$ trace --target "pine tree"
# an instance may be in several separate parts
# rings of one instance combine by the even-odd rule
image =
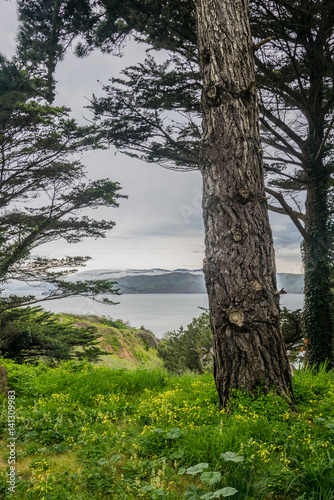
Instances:
[[[268,209],[290,217],[304,240],[302,249],[305,269],[305,331],[309,341],[311,364],[319,364],[327,360],[329,368],[333,360],[333,321],[331,311],[330,275],[332,246],[332,216],[333,150],[331,146],[334,102],[333,79],[333,43],[334,7],[331,1],[293,3],[279,0],[251,1],[250,20],[255,39],[254,48],[257,67],[256,79],[259,90],[260,115],[267,185],[265,189],[270,198]],[[107,141],[127,154],[177,170],[195,169],[198,165],[198,155],[200,110],[198,97],[201,81],[194,57],[195,49],[189,50],[190,58],[179,50],[179,45],[194,46],[193,35],[189,36],[189,25],[184,31],[184,39],[173,44],[174,28],[166,29],[163,36],[157,8],[151,4],[152,14],[150,23],[142,24],[143,38],[158,48],[165,47],[172,55],[167,63],[158,65],[149,57],[145,64],[125,69],[122,79],[115,79],[105,87],[106,97],[92,99],[91,107]],[[133,29],[140,29],[128,14],[124,19],[128,30],[132,23]],[[193,16],[189,16],[189,24],[194,32]],[[168,110],[174,111],[169,122],[166,116]],[[178,122],[176,112],[180,117]]]
[[[42,310],[38,307],[28,307],[23,309],[18,308],[7,311],[0,314],[0,352],[2,356],[12,359],[19,363],[26,362],[35,362],[43,360],[54,363],[64,360],[75,359],[79,360],[98,361],[100,355],[108,353],[100,349],[95,327],[76,327],[73,322],[60,322],[58,317]]]
[[[199,167],[203,177],[203,208],[206,253],[204,271],[209,299],[210,315],[214,349],[214,376],[221,405],[225,407],[232,389],[244,387],[251,394],[259,384],[266,388],[273,386],[292,403],[293,397],[291,374],[280,325],[279,310],[279,297],[276,287],[276,272],[272,238],[264,190],[262,157],[258,121],[258,114],[253,47],[248,16],[248,3],[242,0],[221,3],[217,0],[197,0],[196,5],[200,69],[203,81],[202,104],[203,129],[199,157]]]
[[[314,365],[329,361],[328,367],[333,366],[333,317],[331,313],[332,296],[330,278],[332,239],[330,230],[333,222],[332,199],[332,189],[334,165],[331,131],[334,121],[333,113],[334,101],[333,81],[334,77],[333,52],[334,4],[327,0],[317,2],[306,0],[302,2],[289,2],[281,0],[268,0],[262,2],[256,0],[251,3],[252,30],[261,38],[272,37],[271,43],[263,45],[256,53],[257,80],[260,91],[261,117],[264,144],[269,146],[265,155],[270,173],[269,181],[273,188],[266,189],[282,206],[276,210],[290,216],[303,237],[303,253],[305,280],[305,307],[304,314],[305,336],[309,342],[309,362]],[[298,197],[299,192],[306,196],[304,213],[299,207],[302,198]],[[288,198],[296,203],[294,212],[287,202]]]
[[[259,138],[258,134],[256,92],[254,87],[253,48],[249,27],[247,2],[228,2],[223,6],[215,1],[203,0],[195,2],[198,33],[200,69],[203,80],[202,114],[204,123],[199,159],[199,167],[203,175],[204,195],[204,217],[206,228],[206,262],[204,268],[209,297],[214,346],[215,379],[221,404],[226,405],[231,389],[242,386],[252,392],[259,383],[267,387],[274,384],[279,392],[293,402],[291,375],[279,323],[278,295],[275,289],[275,270],[272,241],[265,201]],[[159,8],[164,12],[167,2]],[[224,30],[226,36],[216,36]],[[151,33],[145,33],[147,39],[151,38]],[[180,44],[175,52],[182,52]],[[151,26],[146,17],[145,25]],[[238,44],[234,41],[237,33]],[[251,144],[246,143],[251,136]],[[226,142],[225,135],[231,139]],[[222,47],[226,50],[223,56]]]
[[[89,257],[65,257],[61,259],[51,259],[33,256],[32,251],[42,244],[62,238],[69,243],[79,242],[86,237],[101,238],[114,226],[113,222],[80,215],[80,211],[87,207],[118,207],[120,185],[107,179],[89,182],[83,165],[80,161],[69,159],[72,155],[96,146],[93,127],[80,127],[69,117],[66,108],[52,107],[35,97],[37,92],[35,82],[29,78],[12,63],[0,58],[0,137],[1,149],[0,172],[0,282],[4,288],[9,280],[18,280],[30,283],[43,282],[51,285],[51,292],[43,300],[79,295],[97,298],[101,294],[116,293],[110,281],[72,282],[64,280],[68,274],[75,272],[77,266],[83,266]],[[20,297],[2,295],[0,302],[0,311],[36,301],[34,296]]]

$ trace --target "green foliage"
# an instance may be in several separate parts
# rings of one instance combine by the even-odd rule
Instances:
[[[111,84],[102,86],[107,97],[93,97],[89,107],[94,114],[94,120],[100,131],[99,135],[104,142],[111,143],[117,148],[130,156],[139,158],[151,163],[161,164],[165,167],[180,170],[198,169],[199,144],[201,132],[199,124],[200,114],[200,101],[201,81],[198,68],[195,72],[192,62],[181,58],[177,55],[172,55],[164,64],[157,64],[152,56],[148,56],[144,63],[124,69],[122,79],[113,79]],[[167,111],[173,111],[173,118],[169,118]],[[183,119],[188,116],[188,123]]]
[[[154,349],[158,348],[159,342],[152,332],[145,330],[142,329],[138,331],[135,334],[137,338],[141,339],[141,340],[145,346],[146,351],[153,348]]]
[[[54,498],[70,500],[138,499],[166,498],[170,500],[228,498],[236,500],[264,500],[268,498],[331,500],[333,491],[334,425],[332,411],[334,400],[334,372],[303,370],[295,372],[293,379],[298,411],[291,414],[284,400],[274,394],[248,395],[241,392],[234,394],[234,406],[227,411],[219,408],[212,376],[171,376],[159,371],[134,370],[112,370],[84,362],[70,361],[53,368],[41,364],[35,367],[3,359],[0,363],[8,369],[10,389],[15,390],[18,409],[16,422],[17,470],[17,494],[24,500],[41,500],[48,492]],[[10,498],[5,491],[8,453],[6,411],[1,416],[2,447],[1,484],[4,498]],[[6,410],[7,401],[2,398]]]
[[[204,312],[199,318],[194,318],[192,322],[188,325],[186,329],[181,328],[177,331],[171,332],[166,335],[158,346],[158,354],[163,361],[165,368],[172,372],[180,374],[186,370],[201,373],[212,368],[212,336],[210,324],[210,316],[208,312]],[[280,310],[281,320],[281,325],[286,347],[288,351],[291,362],[295,361],[299,353],[300,349],[304,344],[304,337],[302,321],[302,314],[301,310],[291,311],[284,307]]]
[[[187,369],[201,374],[212,366],[212,335],[210,326],[209,313],[204,311],[199,318],[194,318],[184,331],[183,326],[177,331],[168,333],[158,347],[158,355],[163,359],[164,365],[167,369],[173,372],[180,373]]]
[[[22,309],[13,309],[0,314],[0,349],[1,355],[19,362],[34,362],[46,359],[50,362],[56,362],[73,358],[97,361],[102,354],[109,354],[100,349],[97,339],[96,328],[92,327],[77,327],[70,323],[61,323],[58,317],[46,312],[37,307],[29,308]]]
[[[106,179],[88,181],[84,165],[72,159],[73,155],[96,147],[94,127],[80,127],[69,116],[69,109],[62,107],[52,107],[39,98],[36,81],[13,63],[0,56],[0,140],[3,148],[0,163],[2,175],[0,185],[0,206],[2,210],[0,220],[0,284],[4,285],[11,279],[34,283],[43,282],[51,285],[50,296],[65,297],[73,295],[82,295],[97,299],[98,295],[116,293],[110,281],[70,282],[63,278],[86,263],[89,257],[67,257],[56,259],[32,256],[32,251],[38,246],[61,238],[70,243],[80,242],[85,237],[101,238],[114,226],[114,222],[82,216],[81,211],[86,208],[108,207],[113,208],[118,206],[118,199],[122,198],[119,184]],[[2,296],[0,300],[0,311],[33,302],[33,295],[24,297]],[[35,200],[40,197],[42,202],[37,205]]]
[[[33,69],[34,74],[38,74],[43,83],[45,96],[50,103],[55,98],[55,90],[54,73],[57,63],[62,60],[67,48],[75,37],[84,31],[89,38],[89,32],[100,17],[94,8],[97,4],[88,0],[69,0],[65,1],[59,0],[38,0],[33,2],[18,0],[18,11],[20,24],[18,42],[18,54],[21,60],[28,69]]]
[[[281,326],[283,335],[289,358],[291,362],[295,361],[301,349],[304,345],[304,336],[302,316],[302,310],[299,309],[294,311],[291,311],[284,307],[280,309]]]

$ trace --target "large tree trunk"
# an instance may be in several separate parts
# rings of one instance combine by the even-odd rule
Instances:
[[[203,208],[205,227],[206,256],[204,270],[208,294],[214,343],[214,374],[221,405],[225,407],[231,390],[235,388],[244,388],[252,393],[257,386],[268,388],[272,385],[293,404],[291,374],[279,320],[279,296],[276,289],[276,275],[273,244],[264,189],[261,146],[259,136],[257,100],[254,79],[253,47],[248,18],[248,2],[244,0],[196,0],[200,65],[203,79],[202,113],[203,117],[203,132],[200,154],[200,167],[203,177]]]

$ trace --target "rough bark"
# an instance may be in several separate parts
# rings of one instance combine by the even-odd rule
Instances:
[[[333,320],[331,312],[331,305],[332,301],[330,268],[331,262],[330,256],[331,244],[328,228],[329,213],[327,204],[328,194],[328,177],[319,159],[317,165],[312,161],[309,174],[311,178],[307,189],[305,229],[310,236],[308,241],[304,241],[304,276],[305,282],[304,329],[304,336],[309,340],[309,364],[314,365],[319,365],[326,362],[328,369],[333,368]]]
[[[5,367],[1,365],[0,366],[0,394],[3,394],[6,398],[8,394],[8,373]]]
[[[244,388],[252,393],[258,385],[267,388],[275,386],[279,394],[283,395],[293,403],[293,395],[290,369],[280,325],[279,312],[279,297],[276,287],[276,275],[273,245],[264,188],[261,144],[259,136],[258,113],[254,71],[253,47],[248,18],[248,2],[244,0],[196,0],[200,65],[203,81],[202,109],[203,121],[203,133],[200,151],[200,167],[203,177],[203,211],[205,226],[206,258],[204,262],[204,270],[208,294],[214,343],[214,374],[221,405],[225,407],[232,388]]]
[[[323,112],[324,106],[324,78],[327,68],[323,61],[316,55],[321,54],[322,45],[310,44],[308,54],[308,63],[310,70],[309,109],[314,110],[309,119],[310,126],[304,154],[307,179],[307,189],[305,229],[310,238],[304,240],[304,278],[305,282],[304,329],[304,335],[309,341],[309,361],[311,365],[316,366],[326,362],[329,369],[333,367],[333,343],[333,317],[331,313],[332,302],[330,269],[332,257],[331,252],[332,243],[329,231],[329,224],[331,217],[328,206],[329,192],[330,168],[325,166],[321,152],[324,142],[325,113]]]

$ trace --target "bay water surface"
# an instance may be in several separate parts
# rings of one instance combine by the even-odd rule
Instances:
[[[177,330],[182,326],[185,328],[192,320],[194,317],[198,317],[202,312],[202,308],[208,308],[208,298],[206,294],[125,294],[121,296],[110,296],[111,300],[119,301],[120,303],[112,306],[98,303],[86,298],[77,297],[48,301],[41,304],[46,310],[57,313],[91,314],[110,317],[114,319],[121,319],[136,328],[144,327],[152,331],[156,336],[160,338],[169,331]],[[304,294],[286,294],[281,296],[281,307],[284,306],[291,310],[299,309],[303,307]]]

